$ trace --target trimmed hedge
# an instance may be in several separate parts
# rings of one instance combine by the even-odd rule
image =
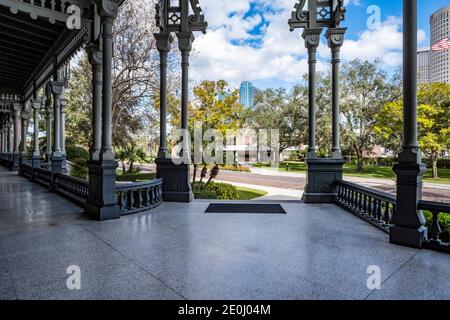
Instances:
[[[239,198],[238,191],[236,187],[232,185],[228,184],[222,183],[211,182],[207,184],[202,182],[195,182],[192,186],[195,198],[198,199],[208,199],[231,200],[238,200]]]
[[[72,164],[73,164],[71,172],[71,176],[83,179],[87,179],[88,173],[87,161],[85,159],[81,158],[76,158],[71,160]]]
[[[89,151],[85,149],[84,148],[69,144],[69,145],[66,146],[66,150],[67,158],[68,159],[73,162],[76,159],[83,159],[87,161],[89,160],[90,156]]]
[[[450,214],[440,214],[439,217],[439,223],[442,231],[450,231]],[[424,211],[424,215],[426,219],[427,223],[427,227],[431,228],[432,224],[432,213],[428,211]]]
[[[125,182],[141,182],[145,181],[154,180],[156,179],[156,173],[138,173],[134,174],[116,175],[116,181]]]
[[[369,165],[388,166],[393,167],[395,162],[395,158],[393,157],[380,157],[378,158],[366,158],[364,159],[364,163],[365,165]],[[438,169],[450,169],[450,159],[446,158],[444,159],[439,159],[437,163],[437,165]],[[431,168],[432,164],[431,159],[427,158],[423,158],[422,160],[425,165],[429,168]],[[352,163],[356,164],[356,160],[354,159],[353,158]]]

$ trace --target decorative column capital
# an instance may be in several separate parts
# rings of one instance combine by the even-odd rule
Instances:
[[[192,51],[192,45],[195,38],[193,34],[194,33],[177,33],[177,34],[179,49],[182,52],[188,52]]]
[[[343,45],[344,41],[344,36],[347,29],[348,28],[329,28],[326,32],[325,37],[327,38],[328,42],[328,46],[333,49],[335,48],[339,48]]]
[[[98,0],[97,3],[98,9],[98,13],[101,18],[108,18],[113,20],[117,17],[119,5],[118,2],[120,1],[116,0]]]
[[[90,42],[86,48],[86,51],[88,55],[89,63],[93,66],[97,66],[102,64],[102,52],[98,43],[92,42],[91,43]]]
[[[51,90],[53,94],[57,95],[61,95],[63,94],[64,82],[62,81],[52,81],[50,82],[51,88]]]
[[[171,43],[173,42],[173,38],[170,34],[166,33],[154,33],[154,38],[155,36],[157,49],[160,53],[168,53],[171,49]]]
[[[15,117],[21,116],[20,115],[20,113],[22,109],[22,104],[18,103],[14,103],[13,106],[13,112]]]
[[[21,115],[21,119],[24,121],[30,120],[30,115],[28,111],[22,111]]]
[[[305,47],[309,49],[317,49],[320,43],[320,36],[322,32],[322,28],[305,28],[302,35],[305,41]]]
[[[40,99],[32,99],[31,102],[32,108],[37,111],[41,108],[42,103],[42,99],[38,98]]]

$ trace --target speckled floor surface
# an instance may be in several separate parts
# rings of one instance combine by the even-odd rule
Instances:
[[[190,204],[166,203],[153,211],[102,223],[88,220],[79,207],[0,167],[0,299],[384,299],[450,299],[450,255],[390,245],[385,234],[334,205],[310,205],[299,203],[281,203],[288,215],[226,214],[204,214],[208,202],[194,202]],[[81,290],[68,290],[66,283],[68,276],[66,269],[72,265],[79,266],[81,271]],[[378,266],[381,271],[382,286],[380,290],[370,290],[367,286],[367,268],[372,265]]]

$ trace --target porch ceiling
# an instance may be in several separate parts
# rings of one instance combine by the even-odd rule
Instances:
[[[0,5],[0,90],[12,92],[23,93],[26,87],[33,78],[37,78],[42,69],[43,65],[52,60],[60,45],[73,31],[68,30],[64,24],[60,22],[56,22],[52,25],[47,19],[39,18],[35,20],[31,19],[29,14],[19,12],[13,15],[7,7]]]

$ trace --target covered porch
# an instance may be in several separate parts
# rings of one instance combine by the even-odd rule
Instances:
[[[165,203],[153,211],[127,216],[121,219],[100,223],[88,219],[76,205],[0,167],[0,214],[0,299],[386,299],[450,299],[449,255],[389,244],[387,235],[335,205],[327,204],[281,203],[287,215],[231,214],[204,214],[208,202],[195,201],[189,204]],[[71,264],[81,267],[81,290],[68,290],[66,284],[66,270]],[[381,290],[371,290],[367,288],[368,266],[378,266],[381,271]]]
[[[336,28],[328,34],[333,55],[333,150],[330,158],[318,158],[316,154],[314,88],[315,58],[320,34],[315,25],[308,25],[304,33],[310,64],[310,101],[308,171],[305,202],[281,203],[287,215],[219,214],[204,213],[209,202],[192,201],[189,163],[175,165],[169,155],[167,140],[167,55],[175,32],[182,57],[181,128],[188,129],[189,61],[194,31],[206,31],[206,22],[197,1],[159,1],[159,33],[155,34],[161,61],[160,115],[161,119],[160,150],[157,162],[158,180],[122,185],[116,183],[116,162],[112,144],[111,105],[112,24],[122,1],[66,1],[82,7],[81,28],[69,31],[64,25],[70,15],[61,6],[53,7],[46,2],[0,0],[0,14],[9,21],[0,42],[0,100],[1,163],[12,171],[0,168],[0,254],[1,298],[88,298],[207,299],[305,299],[450,298],[449,255],[422,249],[429,248],[449,252],[450,235],[439,228],[439,215],[450,212],[448,204],[421,201],[423,167],[417,140],[416,62],[417,36],[417,1],[404,1],[404,64],[404,145],[395,167],[398,178],[396,197],[347,182],[342,178],[342,159],[339,142],[339,51],[345,30]],[[82,48],[87,50],[92,68],[92,143],[90,154],[88,182],[68,176],[65,169],[65,92],[70,57]],[[25,37],[16,32],[37,18],[31,36],[45,38],[47,44],[24,45],[10,40]],[[66,286],[66,268],[72,265],[80,266],[84,284],[81,290],[71,291]],[[377,266],[381,272],[383,290],[368,289],[367,283],[369,266]],[[46,155],[42,151],[39,144],[39,120],[42,107],[46,118]],[[295,27],[304,25],[301,8],[297,5],[291,23]],[[15,54],[25,61],[30,54],[38,62],[14,68]],[[31,119],[33,124],[33,142],[27,147],[27,131]],[[429,228],[425,225],[423,210],[431,211],[433,218]],[[168,18],[173,17],[170,26],[161,21]],[[32,148],[32,157],[28,157],[28,148]]]

